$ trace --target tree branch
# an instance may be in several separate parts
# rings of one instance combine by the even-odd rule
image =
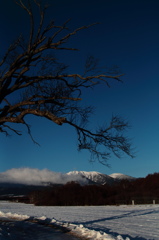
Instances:
[[[92,108],[89,106],[83,107],[80,103],[82,100],[82,95],[83,89],[93,88],[98,84],[104,84],[109,87],[112,79],[120,83],[122,75],[115,71],[107,72],[99,71],[98,63],[92,56],[87,59],[83,74],[69,72],[68,66],[58,61],[54,54],[55,50],[64,50],[73,51],[79,49],[67,45],[69,40],[80,31],[87,29],[98,23],[80,27],[70,31],[67,26],[69,21],[67,21],[61,26],[55,25],[53,20],[45,26],[45,8],[43,8],[38,0],[24,2],[24,0],[16,0],[17,5],[28,14],[30,21],[30,30],[28,38],[26,43],[22,36],[8,48],[8,50],[0,62],[0,131],[8,135],[10,131],[21,136],[21,133],[13,127],[10,127],[10,123],[20,123],[26,126],[31,139],[36,143],[31,134],[31,128],[26,119],[27,114],[45,118],[59,125],[68,124],[77,131],[78,141],[78,150],[86,149],[90,152],[92,157],[103,163],[110,157],[112,152],[119,158],[122,152],[132,157],[131,146],[129,140],[123,133],[128,127],[128,123],[116,116],[113,116],[108,127],[101,127],[95,131],[89,130],[86,126],[89,116],[92,112]],[[35,19],[33,3],[39,11],[39,23],[35,25]]]

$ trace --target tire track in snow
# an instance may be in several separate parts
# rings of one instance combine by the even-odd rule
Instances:
[[[56,229],[45,225],[45,226],[40,224],[31,222],[14,220],[10,219],[3,219],[5,220],[0,220],[0,240],[50,240],[54,239],[59,240],[77,240],[81,239],[81,238],[73,236],[70,234],[65,232],[60,229],[56,228]]]

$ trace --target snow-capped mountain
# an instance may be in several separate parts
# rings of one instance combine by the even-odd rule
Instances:
[[[80,177],[87,180],[87,184],[98,184],[102,185],[107,184],[112,184],[117,181],[125,180],[129,180],[130,181],[135,180],[135,178],[130,176],[118,173],[116,173],[109,175],[104,174],[94,171],[89,172],[85,171],[72,171],[67,173],[67,175],[71,178],[72,176],[72,179],[80,178]]]
[[[127,180],[131,181],[137,179],[134,177],[119,173],[114,173],[108,176],[110,176],[110,177],[117,181],[126,180]]]
[[[118,180],[126,179],[131,180],[135,179],[135,178],[122,174],[112,174],[108,176],[108,175],[94,171],[89,172],[85,171],[74,171],[67,173],[61,173],[55,172],[45,169],[41,170],[37,169],[25,168],[20,168],[18,169],[12,169],[5,171],[7,172],[0,173],[0,188],[6,184],[9,184],[9,187],[16,184],[21,185],[44,186],[48,186],[54,184],[60,184],[62,185],[72,181],[80,183],[81,185],[98,184],[112,184]]]
[[[108,184],[112,184],[114,181],[115,180],[111,177],[105,174],[100,173],[95,171],[88,172],[84,171],[72,171],[66,174],[73,177],[77,176],[81,176],[81,177],[86,179],[89,185],[90,184],[102,184],[100,185]]]

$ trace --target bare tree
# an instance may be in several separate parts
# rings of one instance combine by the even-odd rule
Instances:
[[[67,42],[78,32],[91,26],[83,26],[72,31],[67,28],[68,21],[61,26],[55,25],[53,20],[46,26],[44,19],[46,8],[41,5],[37,0],[32,1],[16,0],[16,2],[22,9],[26,11],[30,19],[30,33],[27,41],[21,36],[10,46],[0,62],[0,131],[8,135],[12,132],[21,135],[22,133],[15,128],[13,123],[19,123],[26,126],[31,137],[30,126],[25,118],[28,114],[46,118],[59,125],[68,124],[76,129],[78,138],[78,150],[85,149],[90,151],[92,158],[97,159],[104,164],[113,152],[116,156],[120,157],[122,152],[132,156],[131,149],[131,145],[128,138],[123,135],[124,130],[128,128],[128,123],[117,116],[113,116],[109,124],[94,131],[89,130],[87,127],[88,118],[92,111],[92,107],[82,107],[80,103],[83,89],[92,88],[101,83],[105,84],[109,86],[109,80],[114,80],[121,81],[119,74],[107,72],[106,74],[97,72],[97,64],[92,56],[87,59],[83,75],[75,73],[69,73],[66,65],[58,61],[55,55],[55,50],[72,51],[76,51],[77,49],[68,47]],[[39,9],[39,17],[40,15],[39,25],[35,24],[35,18],[32,3]],[[101,151],[101,146],[104,151]]]

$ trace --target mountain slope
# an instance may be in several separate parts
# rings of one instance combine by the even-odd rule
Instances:
[[[126,180],[130,180],[128,181],[134,180],[137,178],[133,177],[123,174],[119,173],[114,173],[108,176],[110,176],[110,177],[117,181]]]
[[[112,184],[114,181],[115,180],[111,177],[105,174],[100,173],[95,171],[88,172],[84,171],[72,171],[66,174],[73,177],[77,176],[81,176],[83,178],[87,179],[87,180],[89,184],[91,180],[91,183],[104,185],[105,184]]]

